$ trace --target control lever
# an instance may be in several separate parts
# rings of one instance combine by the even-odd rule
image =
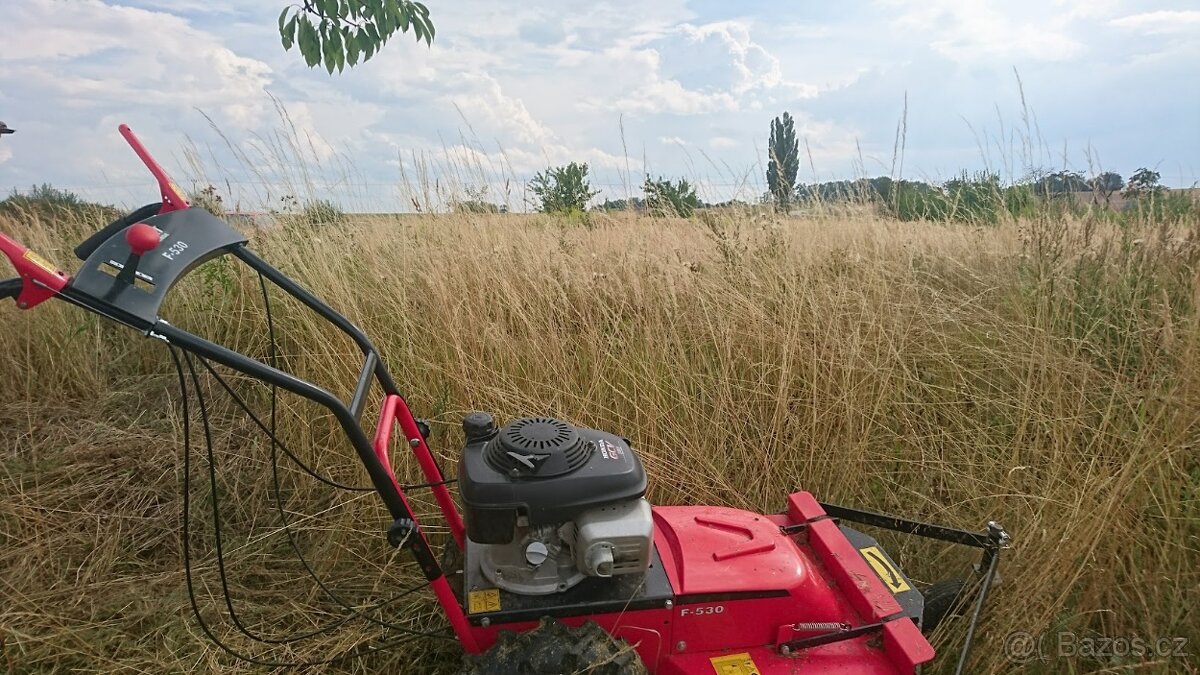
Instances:
[[[161,241],[161,234],[156,228],[143,222],[139,222],[132,225],[126,230],[125,237],[130,249],[130,254],[117,277],[118,280],[133,286],[136,276],[136,270],[142,256],[157,247]]]

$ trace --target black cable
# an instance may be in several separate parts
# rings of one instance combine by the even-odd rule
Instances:
[[[207,448],[209,483],[213,496],[212,500],[216,556],[222,593],[231,619],[238,631],[253,641],[271,644],[288,644],[331,632],[345,623],[351,618],[359,618],[379,626],[413,636],[445,638],[444,634],[416,630],[405,626],[384,621],[365,614],[334,592],[320,577],[302,553],[283,508],[281,500],[277,499],[277,508],[291,547],[307,573],[328,597],[349,614],[332,624],[285,638],[265,638],[251,632],[241,621],[234,608],[226,571],[219,504],[217,494],[216,463],[206,405],[195,368],[190,354],[185,353],[184,362],[191,376],[201,414]],[[273,447],[273,475],[276,494],[280,494],[281,488],[278,479],[277,458]],[[204,358],[196,357],[216,378],[221,379]],[[417,589],[424,588],[428,583],[422,583]]]
[[[176,371],[181,391],[184,436],[182,542],[186,587],[191,608],[202,631],[218,647],[235,658],[257,665],[268,667],[308,667],[328,665],[381,652],[413,639],[415,636],[407,636],[322,660],[285,662],[260,659],[242,653],[230,647],[218,638],[203,617],[196,598],[191,560],[190,539],[190,420],[187,385],[179,357],[174,346],[168,345]]]
[[[329,486],[352,492],[376,492],[374,486],[351,486],[323,477],[296,456],[276,434],[276,385],[271,384],[271,414],[269,427],[253,412],[245,401],[215,370],[206,360],[201,359],[201,363],[218,382],[243,412],[247,414],[259,429],[271,439],[273,446],[277,445],[283,453],[306,473],[315,479]],[[260,287],[262,291],[270,341],[268,361],[272,367],[277,367],[277,351],[271,306],[264,279],[260,272],[259,277]],[[436,486],[455,484],[458,479],[445,479],[441,481],[415,484],[401,484],[400,489],[407,491],[432,488]]]
[[[346,602],[330,588],[326,585],[301,551],[283,505],[282,492],[278,468],[277,437],[275,433],[276,409],[276,386],[271,384],[271,428],[269,434],[272,440],[271,456],[272,476],[272,486],[277,512],[293,552],[311,578],[327,596],[350,613],[346,618],[357,617],[385,628],[396,630],[413,635],[446,638],[444,634],[419,631],[378,619],[363,613]],[[270,341],[268,360],[274,368],[277,354],[270,299],[261,273],[259,279],[263,297]],[[201,362],[209,372],[238,402],[242,409],[249,413],[248,409],[210,364],[201,357]],[[422,589],[428,583],[419,585]]]
[[[376,492],[375,487],[345,485],[321,476],[297,457],[277,435],[274,431],[261,421],[245,401],[212,366],[207,360],[200,358],[200,362],[230,396],[238,407],[250,417],[255,424],[271,440],[273,449],[276,446],[306,473],[320,482],[335,488],[352,492]],[[416,484],[401,484],[400,489],[407,491],[430,488],[441,485],[448,485],[456,483],[458,479],[448,479],[441,481]],[[274,427],[274,405],[271,426]],[[275,396],[273,390],[272,401],[274,402]]]
[[[243,624],[234,607],[226,570],[216,470],[216,461],[206,403],[199,380],[190,355],[185,353],[184,360],[194,386],[200,413],[207,451],[209,483],[210,487],[217,567],[224,600],[232,622],[242,634],[253,641],[271,644],[289,644],[330,632],[346,622],[348,616],[330,626],[324,627],[282,638],[269,638],[254,634]]]

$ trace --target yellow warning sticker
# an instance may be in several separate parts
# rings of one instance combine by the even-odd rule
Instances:
[[[488,589],[468,592],[468,613],[473,614],[501,611],[500,601],[500,597],[498,589]]]
[[[860,549],[860,553],[892,593],[901,593],[912,589],[900,572],[885,554],[876,546]]]
[[[23,257],[30,262],[51,274],[57,274],[57,269],[43,258],[31,250],[27,250]]]
[[[710,658],[710,661],[717,675],[761,675],[749,653],[744,652],[717,657]]]

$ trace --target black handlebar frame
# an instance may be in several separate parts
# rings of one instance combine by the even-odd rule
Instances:
[[[162,202],[156,202],[141,207],[125,216],[114,221],[91,235],[74,249],[75,256],[80,260],[86,260],[102,244],[110,238],[130,225],[144,220],[160,213],[162,206]]]
[[[23,288],[23,281],[19,278],[14,278],[0,281],[0,299],[7,298],[15,298],[19,295]]]

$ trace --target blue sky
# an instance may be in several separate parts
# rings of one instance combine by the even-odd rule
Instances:
[[[155,196],[140,166],[115,131],[121,121],[131,125],[185,188],[211,183],[244,210],[271,207],[284,195],[331,198],[354,210],[400,210],[415,202],[432,209],[467,191],[521,209],[523,181],[547,165],[586,160],[605,196],[622,196],[646,174],[690,178],[710,201],[762,193],[768,122],[786,109],[796,118],[805,156],[801,181],[889,175],[944,181],[962,169],[991,169],[1015,179],[1032,167],[1130,173],[1142,166],[1154,167],[1175,187],[1200,180],[1200,5],[1193,1],[1073,0],[864,0],[835,3],[694,1],[623,2],[427,0],[439,34],[432,49],[398,37],[368,64],[334,77],[305,67],[297,52],[284,53],[275,28],[282,2],[263,0],[24,0],[6,7],[0,18],[0,118],[19,132],[0,141],[0,191],[48,182],[109,202],[139,204]],[[907,97],[907,126],[902,165],[893,151]]]

